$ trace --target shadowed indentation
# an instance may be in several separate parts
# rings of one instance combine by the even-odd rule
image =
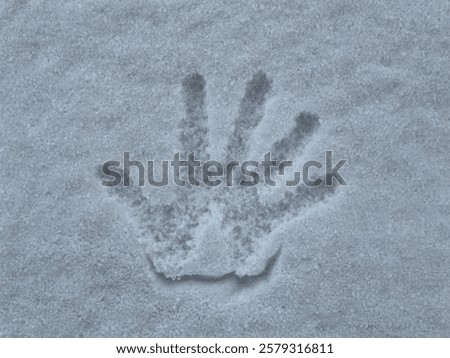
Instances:
[[[205,150],[208,144],[207,116],[205,111],[206,89],[206,82],[203,76],[198,73],[188,74],[183,80],[182,83],[183,96],[186,114],[186,117],[181,120],[180,127],[180,140],[183,151],[196,153],[197,158],[201,159],[205,159]]]
[[[201,107],[202,104],[206,97],[206,92],[205,90],[206,82],[203,76],[198,73],[195,73],[188,75],[184,78],[182,82],[182,86],[184,93],[186,97],[186,107],[189,112],[194,111],[197,107]]]
[[[294,216],[306,208],[314,206],[317,203],[325,200],[335,193],[336,187],[334,186],[329,186],[325,185],[325,179],[321,179],[324,181],[320,185],[312,187],[304,185],[299,186],[293,191],[286,191],[282,199],[268,209],[268,213],[272,219],[277,219],[285,217]]]
[[[241,286],[251,286],[265,279],[269,278],[278,259],[281,253],[281,247],[275,254],[268,258],[264,268],[258,275],[252,275],[238,276],[235,271],[220,276],[191,274],[181,276],[176,279],[169,278],[164,275],[164,273],[157,271],[150,256],[146,254],[147,260],[151,269],[158,281],[167,285],[175,285],[187,282],[221,283],[222,282],[231,281]]]
[[[266,96],[270,91],[272,84],[272,80],[267,77],[266,73],[258,70],[247,84],[245,93],[240,105],[238,114],[234,124],[234,131],[229,140],[229,143],[227,147],[227,158],[237,160],[245,153],[245,147],[250,135],[250,130],[257,126],[263,118],[263,106],[266,100]]]
[[[319,128],[320,125],[319,118],[316,114],[314,114],[307,112],[301,112],[295,119],[296,125],[289,134],[279,141],[274,144],[272,148],[272,157],[278,160],[285,160],[293,151],[301,149],[306,143],[306,139],[313,134],[315,130]]]
[[[240,110],[242,115],[249,114],[253,112],[257,106],[263,105],[265,101],[265,97],[268,93],[271,88],[272,81],[267,77],[266,73],[260,70],[253,75],[252,79],[248,82],[243,100],[242,99]],[[250,121],[249,125],[255,125],[258,123],[251,123]]]

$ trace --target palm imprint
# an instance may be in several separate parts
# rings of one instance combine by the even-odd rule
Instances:
[[[140,225],[139,241],[143,244],[146,256],[152,268],[161,278],[172,280],[192,280],[215,281],[231,277],[245,281],[265,275],[272,267],[281,251],[281,243],[274,230],[316,203],[326,199],[333,191],[333,186],[322,185],[314,187],[299,185],[293,190],[284,190],[276,202],[264,200],[258,187],[228,186],[208,187],[203,185],[199,187],[174,187],[170,202],[156,203],[137,186],[115,188],[111,193],[119,200],[124,200],[132,211],[131,217]],[[271,89],[272,82],[263,71],[258,71],[248,83],[234,123],[234,129],[228,141],[225,159],[247,161],[251,133],[263,118],[266,99]],[[195,152],[197,159],[208,160],[208,134],[206,106],[206,82],[199,73],[187,75],[182,82],[182,89],[186,115],[180,123],[180,143],[185,154]],[[295,125],[287,136],[273,144],[271,154],[277,161],[298,155],[309,139],[319,128],[319,117],[303,111],[295,119]]]

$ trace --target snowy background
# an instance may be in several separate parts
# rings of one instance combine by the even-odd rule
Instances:
[[[225,337],[248,336],[419,337],[450,336],[450,192],[447,182],[450,145],[450,3],[446,1],[178,1],[82,1],[1,0],[0,13],[0,336],[90,336]],[[321,158],[326,150],[332,150],[337,158],[349,160],[342,173],[348,183],[330,200],[301,213],[274,234],[283,249],[270,275],[254,285],[240,286],[227,282],[172,282],[157,280],[144,256],[129,212],[107,193],[95,172],[97,164],[122,157],[124,150],[146,157],[163,158],[177,149],[176,127],[184,113],[180,84],[186,74],[196,70],[205,76],[211,151],[218,155],[223,150],[248,80],[261,69],[274,81],[264,120],[254,133],[255,147],[291,126],[293,115],[304,110],[319,114],[322,126],[303,153],[308,159]]]

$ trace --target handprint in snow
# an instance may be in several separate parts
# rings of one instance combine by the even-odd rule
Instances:
[[[133,212],[132,217],[139,223],[140,231],[139,239],[144,246],[145,253],[153,270],[160,276],[169,280],[186,279],[213,281],[231,277],[246,281],[267,273],[272,267],[281,251],[281,244],[271,234],[275,229],[300,212],[325,199],[334,192],[334,187],[325,185],[310,187],[302,185],[283,193],[276,203],[269,203],[262,199],[258,188],[239,185],[212,187],[205,186],[193,187],[173,187],[173,199],[168,203],[154,203],[138,186],[114,188],[113,194],[125,201]],[[208,119],[206,111],[206,82],[199,73],[187,75],[182,82],[182,89],[186,115],[180,122],[180,143],[185,155],[193,151],[199,160],[208,160]],[[251,133],[263,119],[265,103],[272,84],[264,72],[258,71],[248,83],[234,123],[234,129],[228,141],[225,156],[227,160],[245,161],[249,152]],[[298,155],[309,139],[320,126],[318,116],[302,111],[295,119],[295,126],[287,136],[273,144],[271,153],[274,159],[283,160],[292,155]]]

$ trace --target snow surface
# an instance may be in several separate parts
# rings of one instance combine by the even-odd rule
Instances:
[[[131,337],[141,336],[162,337],[312,336],[345,337],[448,337],[450,333],[450,192],[448,188],[450,137],[450,1],[203,1],[48,1],[2,0],[0,8],[0,336]],[[315,200],[292,216],[281,213],[270,232],[242,265],[230,259],[236,253],[211,233],[221,231],[214,220],[226,211],[213,207],[198,229],[199,244],[190,261],[172,270],[168,261],[151,262],[152,248],[143,243],[141,214],[102,187],[95,167],[107,160],[120,160],[125,150],[140,158],[167,159],[180,148],[177,128],[186,111],[181,83],[187,74],[198,71],[206,80],[206,106],[210,155],[217,158],[223,157],[249,81],[261,69],[273,81],[261,121],[249,136],[250,152],[255,157],[292,132],[295,116],[302,111],[318,114],[321,125],[295,159],[323,159],[326,150],[332,150],[335,157],[349,160],[341,172],[349,185],[340,187],[326,200]],[[142,194],[153,204],[166,203],[173,191],[145,187]],[[279,187],[266,195],[279,198]]]

